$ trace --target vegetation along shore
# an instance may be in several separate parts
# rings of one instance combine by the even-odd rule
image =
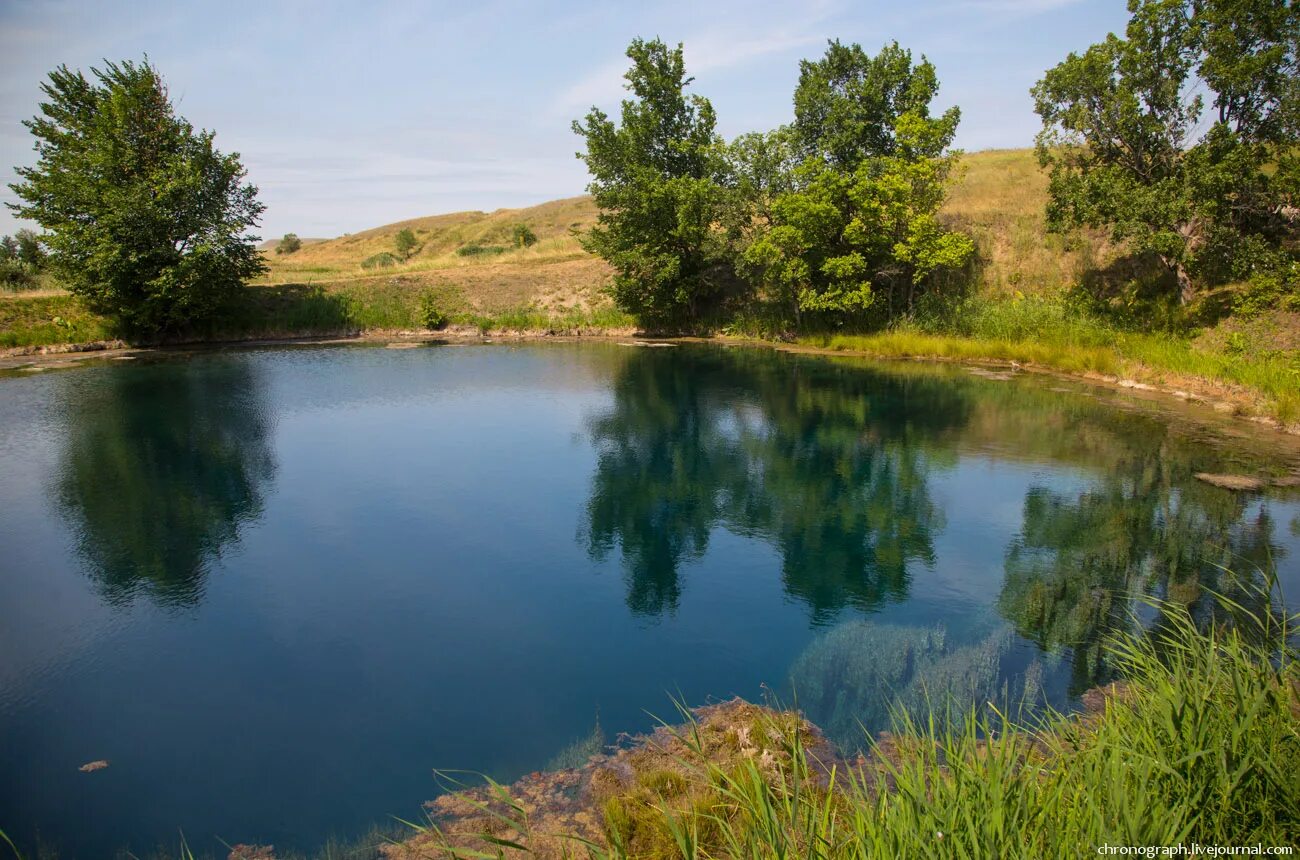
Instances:
[[[683,46],[637,38],[627,47],[626,95],[616,116],[595,107],[572,124],[590,180],[586,194],[526,208],[431,215],[332,238],[255,237],[264,207],[240,160],[178,114],[159,70],[146,59],[49,73],[38,114],[26,123],[36,143],[36,164],[16,169],[14,214],[39,227],[0,240],[0,369],[33,371],[76,361],[68,353],[206,344],[366,338],[401,345],[440,339],[617,337],[624,343],[700,339],[849,355],[971,362],[1061,373],[1164,393],[1300,434],[1300,5],[1274,0],[1130,0],[1128,28],[1047,69],[1031,93],[1042,126],[1034,147],[964,153],[953,147],[963,112],[939,105],[940,69],[894,41],[874,51],[837,39],[800,65],[788,123],[723,139],[712,102],[694,90]],[[879,691],[895,728],[851,746],[831,740],[792,704],[731,702],[682,710],[651,735],[612,742],[597,727],[545,770],[508,785],[456,776],[423,818],[347,854],[377,857],[1076,857],[1109,845],[1300,846],[1300,692],[1295,629],[1267,568],[1230,573],[1212,601],[1145,595],[1143,616],[1103,646],[1121,681],[1086,693],[1076,713],[1046,708],[1032,678],[985,697],[955,660],[942,663],[918,713]],[[1197,476],[1227,494],[1263,493],[1238,475]],[[230,858],[281,858],[271,846],[233,845]],[[1269,490],[1291,491],[1295,476],[1279,476]]]

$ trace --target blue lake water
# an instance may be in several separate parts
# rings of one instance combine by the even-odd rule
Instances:
[[[939,689],[972,700],[996,695],[1062,707],[1110,675],[1101,639],[1134,624],[1135,592],[1176,600],[1210,616],[1209,587],[1241,595],[1271,566],[1284,593],[1300,594],[1300,497],[1293,489],[1239,494],[1194,479],[1196,471],[1283,475],[1298,468],[1293,451],[1260,429],[1049,377],[976,373],[960,367],[886,364],[699,345],[657,349],[598,344],[300,347],[162,354],[0,378],[0,824],[23,846],[52,845],[69,858],[179,844],[219,854],[223,840],[310,850],[332,834],[351,836],[392,815],[412,819],[438,790],[432,770],[462,768],[509,780],[542,767],[598,723],[607,735],[646,730],[679,699],[692,705],[735,695],[797,702],[843,745],[887,725],[889,709]],[[78,766],[102,758],[109,767],[86,774]]]

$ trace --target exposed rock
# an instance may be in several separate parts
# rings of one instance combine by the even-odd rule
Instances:
[[[1221,488],[1237,491],[1253,492],[1262,490],[1268,483],[1267,479],[1243,475],[1204,473],[1195,473],[1195,478],[1202,481]]]
[[[107,768],[109,765],[109,760],[95,760],[82,765],[77,769],[82,772],[92,772]]]
[[[276,860],[274,853],[274,845],[237,844],[231,847],[227,860]]]

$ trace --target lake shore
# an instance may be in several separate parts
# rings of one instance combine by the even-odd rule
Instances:
[[[999,342],[951,336],[899,337],[890,333],[850,337],[811,337],[790,341],[730,335],[702,337],[656,337],[628,328],[482,330],[475,326],[453,325],[441,330],[379,329],[318,334],[300,333],[227,340],[204,340],[136,347],[118,339],[0,349],[0,370],[37,371],[74,366],[88,359],[129,360],[132,356],[161,351],[249,348],[279,345],[382,344],[396,347],[443,343],[457,344],[544,341],[556,342],[600,340],[633,344],[703,343],[770,348],[788,352],[892,360],[914,360],[963,364],[1002,371],[1043,373],[1092,383],[1146,398],[1180,402],[1292,436],[1300,436],[1300,420],[1284,420],[1262,392],[1240,384],[1183,373],[1114,356],[1098,359],[1096,348],[1043,352],[1029,342]]]

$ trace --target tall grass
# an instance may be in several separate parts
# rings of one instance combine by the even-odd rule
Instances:
[[[1300,839],[1300,674],[1291,640],[1296,616],[1252,613],[1222,597],[1234,620],[1203,631],[1185,607],[1158,603],[1160,622],[1151,634],[1113,639],[1108,646],[1127,680],[1109,691],[1099,711],[1081,716],[1054,714],[1026,723],[996,710],[961,721],[913,720],[900,711],[896,734],[873,744],[871,757],[847,763],[820,761],[783,714],[771,714],[770,736],[784,745],[774,757],[719,760],[710,754],[694,721],[677,732],[687,752],[678,758],[677,778],[656,780],[653,791],[615,798],[604,805],[605,840],[573,840],[574,852],[614,860],[633,857],[822,858],[1043,858],[1095,856],[1109,846],[1276,846],[1297,850]],[[435,856],[498,856],[530,850],[526,808],[494,784],[495,812],[509,836],[489,838],[489,852],[441,842]]]
[[[1229,352],[1197,347],[1187,333],[1172,331],[1142,331],[1135,325],[1121,327],[1094,315],[1060,295],[1033,295],[1008,298],[975,296],[949,302],[938,301],[922,305],[916,313],[883,332],[864,334],[821,334],[802,337],[799,342],[813,347],[891,357],[929,357],[962,360],[997,360],[1033,364],[1072,373],[1094,373],[1129,376],[1145,381],[1179,386],[1203,383],[1257,399],[1257,411],[1288,423],[1300,420],[1300,355],[1248,350]]]

